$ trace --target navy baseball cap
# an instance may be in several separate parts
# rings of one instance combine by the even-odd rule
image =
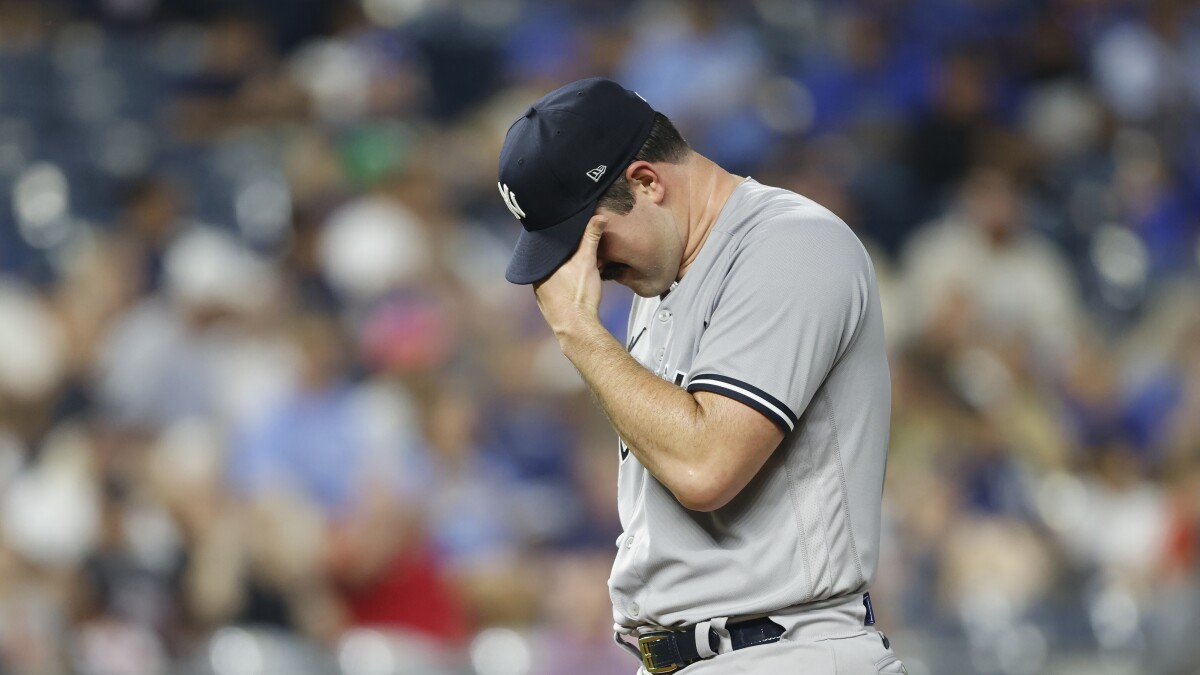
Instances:
[[[573,254],[601,196],[630,164],[649,135],[656,113],[641,96],[608,79],[591,78],[573,82],[543,96],[509,127],[500,156],[498,187],[506,206],[524,227],[504,276],[514,284],[529,284],[547,277]]]

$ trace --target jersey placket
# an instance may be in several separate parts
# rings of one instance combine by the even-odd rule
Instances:
[[[652,369],[655,374],[661,378],[671,381],[673,372],[668,366],[674,361],[672,351],[672,339],[674,331],[674,325],[672,313],[669,307],[661,303],[650,321],[651,327],[649,331],[651,340],[653,362]]]

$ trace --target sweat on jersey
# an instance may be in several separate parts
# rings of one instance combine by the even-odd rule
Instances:
[[[735,188],[691,268],[672,290],[661,298],[635,298],[629,319],[627,345],[641,365],[691,392],[707,391],[733,398],[762,413],[785,433],[784,439],[752,481],[727,505],[710,513],[689,511],[639,463],[622,441],[618,489],[619,511],[623,530],[609,583],[615,622],[626,629],[650,625],[682,627],[712,618],[764,615],[806,604],[864,592],[873,580],[878,559],[881,502],[889,433],[890,383],[876,279],[869,256],[851,230],[834,214],[805,197],[748,179]]]

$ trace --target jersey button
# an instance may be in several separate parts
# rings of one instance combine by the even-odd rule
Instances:
[[[659,348],[655,353],[655,359],[660,362],[663,361],[665,354],[665,348]]]
[[[625,541],[625,547],[630,550],[633,546],[634,540],[634,535],[629,535]]]
[[[672,314],[667,310],[663,309],[658,312],[657,317],[660,322],[665,322],[669,320]]]
[[[632,603],[630,606],[630,612],[632,616],[636,617],[640,615],[640,606],[636,603]]]

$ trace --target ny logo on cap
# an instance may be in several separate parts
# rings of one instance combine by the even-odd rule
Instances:
[[[588,171],[586,175],[594,181],[598,183],[601,177],[606,171],[606,165],[600,165],[595,168]]]
[[[518,219],[524,219],[526,216],[525,212],[520,208],[516,200],[515,195],[507,186],[498,182],[498,188],[508,210]]]

